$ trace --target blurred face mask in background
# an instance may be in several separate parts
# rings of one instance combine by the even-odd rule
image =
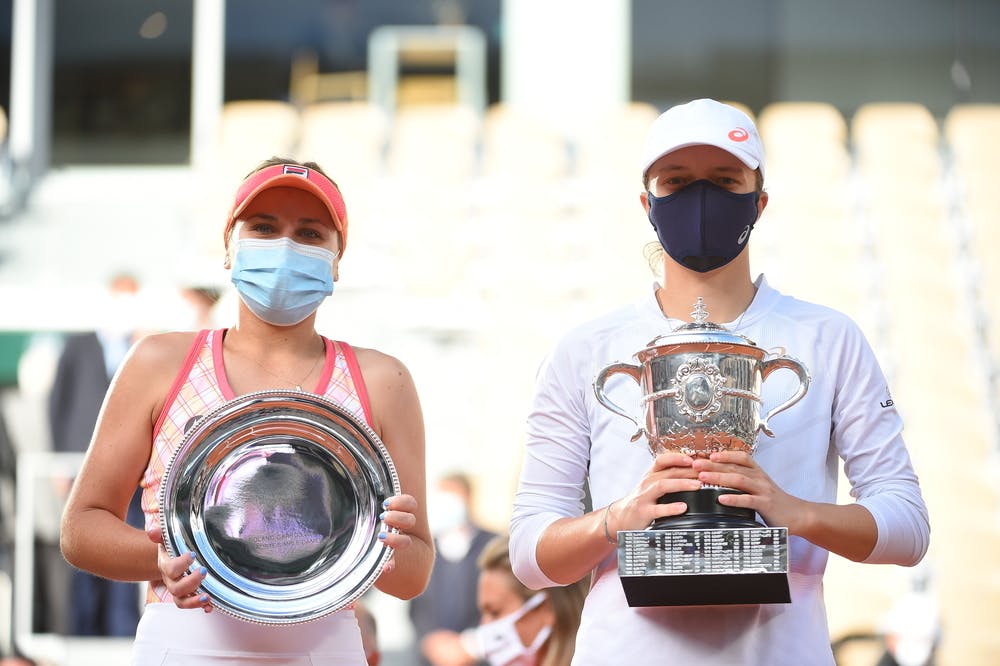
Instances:
[[[428,516],[432,533],[436,535],[465,526],[468,521],[468,512],[464,501],[456,493],[438,490],[430,494],[427,500]]]
[[[267,323],[280,326],[289,326],[299,323],[316,311],[324,299],[333,292],[333,280],[332,265],[336,255],[327,249],[297,243],[287,238],[273,239],[239,239],[235,245],[231,279],[241,299],[254,314]]]
[[[523,645],[516,629],[515,623],[546,600],[545,592],[539,592],[529,599],[517,610],[512,613],[491,622],[480,625],[475,631],[478,654],[472,656],[486,659],[491,666],[534,666],[536,662],[536,654],[551,634],[552,628],[548,626],[541,630],[529,646]]]

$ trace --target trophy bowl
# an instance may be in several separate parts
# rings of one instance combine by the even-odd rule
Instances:
[[[382,441],[368,426],[343,407],[320,396],[299,391],[277,390],[251,393],[227,402],[194,423],[167,466],[160,487],[160,518],[164,544],[171,557],[191,551],[208,573],[200,588],[217,609],[245,621],[267,625],[309,622],[350,605],[373,584],[392,552],[377,537],[386,527],[380,520],[383,500],[400,492],[396,470]]]
[[[754,454],[758,432],[774,437],[768,421],[775,415],[789,408],[804,397],[810,384],[810,375],[802,363],[787,355],[772,356],[749,339],[706,320],[708,314],[700,297],[693,313],[694,321],[653,340],[635,355],[640,364],[613,363],[600,371],[594,383],[595,396],[604,407],[634,423],[638,427],[631,441],[646,437],[652,456],[670,450],[705,459],[713,452],[731,450]],[[761,418],[761,384],[778,369],[789,369],[797,375],[800,384],[792,395]],[[644,424],[608,397],[605,386],[610,377],[617,374],[629,376],[641,386]]]

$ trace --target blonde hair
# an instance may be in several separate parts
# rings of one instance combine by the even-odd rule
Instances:
[[[569,666],[573,656],[577,631],[579,627],[582,609],[589,585],[589,576],[567,586],[547,588],[544,592],[554,611],[555,620],[551,635],[546,642],[545,656],[539,666]],[[510,588],[525,602],[536,593],[522,584],[513,574],[509,554],[509,542],[507,536],[497,536],[486,545],[479,558],[478,563],[481,571],[493,571],[506,573],[509,577]]]

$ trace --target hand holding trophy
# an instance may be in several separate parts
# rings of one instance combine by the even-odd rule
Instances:
[[[596,398],[607,409],[634,422],[638,428],[631,441],[646,437],[652,456],[673,450],[699,459],[718,451],[741,451],[754,454],[758,432],[774,437],[768,422],[774,415],[796,404],[807,392],[810,381],[808,370],[798,360],[784,355],[772,357],[748,339],[709,321],[703,298],[698,298],[692,314],[694,321],[655,339],[635,355],[640,364],[616,363],[601,369],[594,383]],[[698,490],[665,494],[659,503],[685,502],[689,509],[682,515],[658,519],[648,529],[618,532],[619,573],[630,606],[777,603],[790,601],[787,577],[787,528],[760,525],[752,509],[724,506],[717,501],[720,495],[741,492],[731,488],[704,486]],[[605,385],[614,374],[627,374],[641,386],[645,420],[644,425],[606,396]],[[760,384],[778,369],[792,370],[800,382],[794,394],[760,418]]]

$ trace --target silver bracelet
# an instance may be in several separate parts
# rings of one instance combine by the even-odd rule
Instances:
[[[609,544],[617,545],[617,539],[613,539],[609,533],[608,522],[611,507],[613,504],[613,502],[608,504],[604,513],[603,524],[604,534]]]

